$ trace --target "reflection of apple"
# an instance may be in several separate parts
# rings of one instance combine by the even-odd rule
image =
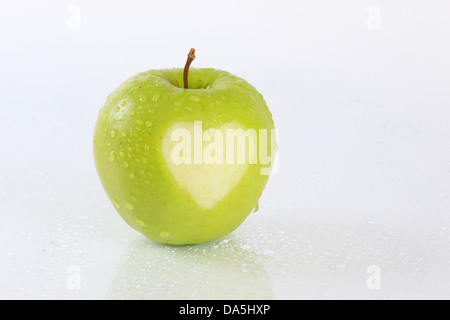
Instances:
[[[188,246],[164,246],[150,241],[141,236],[132,242],[119,261],[111,278],[106,296],[107,299],[131,299],[135,300],[150,299],[168,299],[172,300],[183,299],[274,299],[275,297],[269,276],[262,262],[258,261],[258,256],[250,249],[245,249],[246,245],[242,240],[231,235],[230,238],[217,240],[204,244]]]
[[[227,129],[244,132],[250,129],[258,133],[263,129],[270,130],[274,128],[272,117],[262,96],[247,82],[226,72],[212,69],[185,69],[184,74],[182,69],[153,70],[139,74],[127,80],[110,95],[99,113],[94,134],[94,159],[100,179],[107,194],[119,213],[128,224],[154,241],[173,244],[188,244],[201,243],[224,236],[240,225],[257,204],[268,178],[268,174],[260,174],[269,163],[261,161],[262,155],[253,148],[249,136],[245,145],[247,156],[245,163],[223,161],[229,153],[228,147],[216,143],[220,136],[224,137]],[[174,152],[181,142],[180,132],[192,134],[192,141],[183,141],[188,148]],[[269,149],[262,153],[273,158],[274,141],[272,136],[267,143]],[[202,141],[198,142],[196,128],[203,132]],[[202,155],[210,155],[215,162],[202,159]],[[259,146],[262,140],[258,135],[254,145]],[[255,163],[248,161],[257,155],[259,160]],[[174,156],[190,160],[181,163]]]

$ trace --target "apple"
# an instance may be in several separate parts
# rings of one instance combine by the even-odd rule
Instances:
[[[99,113],[94,132],[93,150],[96,168],[105,192],[120,215],[130,226],[156,242],[181,245],[202,243],[222,237],[237,228],[257,205],[268,178],[277,148],[272,116],[261,94],[245,80],[222,70],[189,68],[194,57],[194,50],[190,51],[185,68],[152,70],[140,73],[128,79],[109,95]]]

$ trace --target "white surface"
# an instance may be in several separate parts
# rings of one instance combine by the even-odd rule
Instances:
[[[448,38],[450,5],[445,1],[370,1],[321,2],[307,1],[233,1],[193,1],[123,1],[5,1],[0,6],[0,91],[1,95],[0,140],[0,299],[204,298],[264,298],[287,299],[313,298],[412,299],[450,298],[450,123],[450,49]],[[129,228],[118,216],[101,187],[92,159],[92,135],[96,116],[108,93],[131,75],[147,69],[182,66],[190,46],[198,49],[194,67],[212,67],[227,70],[248,80],[265,96],[280,133],[280,171],[271,178],[261,200],[259,211],[228,237],[196,247],[169,247],[153,244]],[[367,267],[379,267],[381,288],[369,290]],[[380,29],[370,29],[378,24],[371,5],[380,10]],[[80,289],[72,281],[79,270]]]

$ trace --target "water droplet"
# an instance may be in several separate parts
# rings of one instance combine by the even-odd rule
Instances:
[[[126,169],[129,165],[127,161],[124,161],[123,164],[125,168],[126,166]]]
[[[144,147],[145,150],[149,150],[150,146],[149,148],[149,145],[145,144]]]
[[[152,99],[153,102],[157,102],[159,100],[160,96],[160,94],[157,94],[153,96]]]
[[[131,116],[133,116],[137,113],[133,110],[131,110],[130,113]]]
[[[127,103],[127,101],[122,101],[121,106],[125,106]]]
[[[147,101],[147,96],[145,94],[141,94],[139,98],[140,102],[144,102],[143,103]]]
[[[119,152],[119,156],[122,158],[126,156],[126,153],[122,152]]]
[[[169,232],[166,230],[165,229],[161,229],[160,232],[160,236],[163,240],[167,240],[170,236]]]
[[[271,250],[262,250],[258,252],[258,254],[267,255],[272,255],[274,252]]]
[[[190,99],[191,101],[198,102],[200,101],[200,98],[196,96],[191,96]]]
[[[191,112],[192,110],[192,108],[188,106],[186,106],[185,109],[186,111]]]
[[[152,126],[152,122],[150,121],[148,121],[145,123],[147,127],[148,127]]]
[[[118,130],[114,129],[112,130],[111,130],[110,134],[113,139],[116,135],[117,133],[117,131]]]
[[[129,174],[129,178],[134,179],[135,177],[135,173],[134,172],[130,172]]]
[[[112,202],[114,206],[118,209],[120,208],[120,206],[119,202],[115,199],[113,199]]]
[[[113,150],[110,154],[110,159],[112,162],[115,161],[115,153]]]
[[[138,120],[137,119],[136,124],[139,126],[143,125],[143,121],[142,120]]]
[[[121,134],[122,137],[126,137],[126,135],[127,135],[125,131],[122,131]]]
[[[134,208],[130,201],[127,201],[125,205],[128,210],[133,210]]]
[[[115,112],[119,112],[120,111],[120,107],[118,105],[115,109]]]
[[[136,224],[140,227],[146,227],[146,223],[142,220],[138,218],[136,218]]]

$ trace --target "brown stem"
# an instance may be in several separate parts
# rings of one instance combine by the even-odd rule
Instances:
[[[188,89],[188,76],[189,68],[192,62],[195,58],[195,49],[193,48],[191,48],[189,53],[188,56],[184,70],[183,78],[184,84],[184,88],[187,89]]]

